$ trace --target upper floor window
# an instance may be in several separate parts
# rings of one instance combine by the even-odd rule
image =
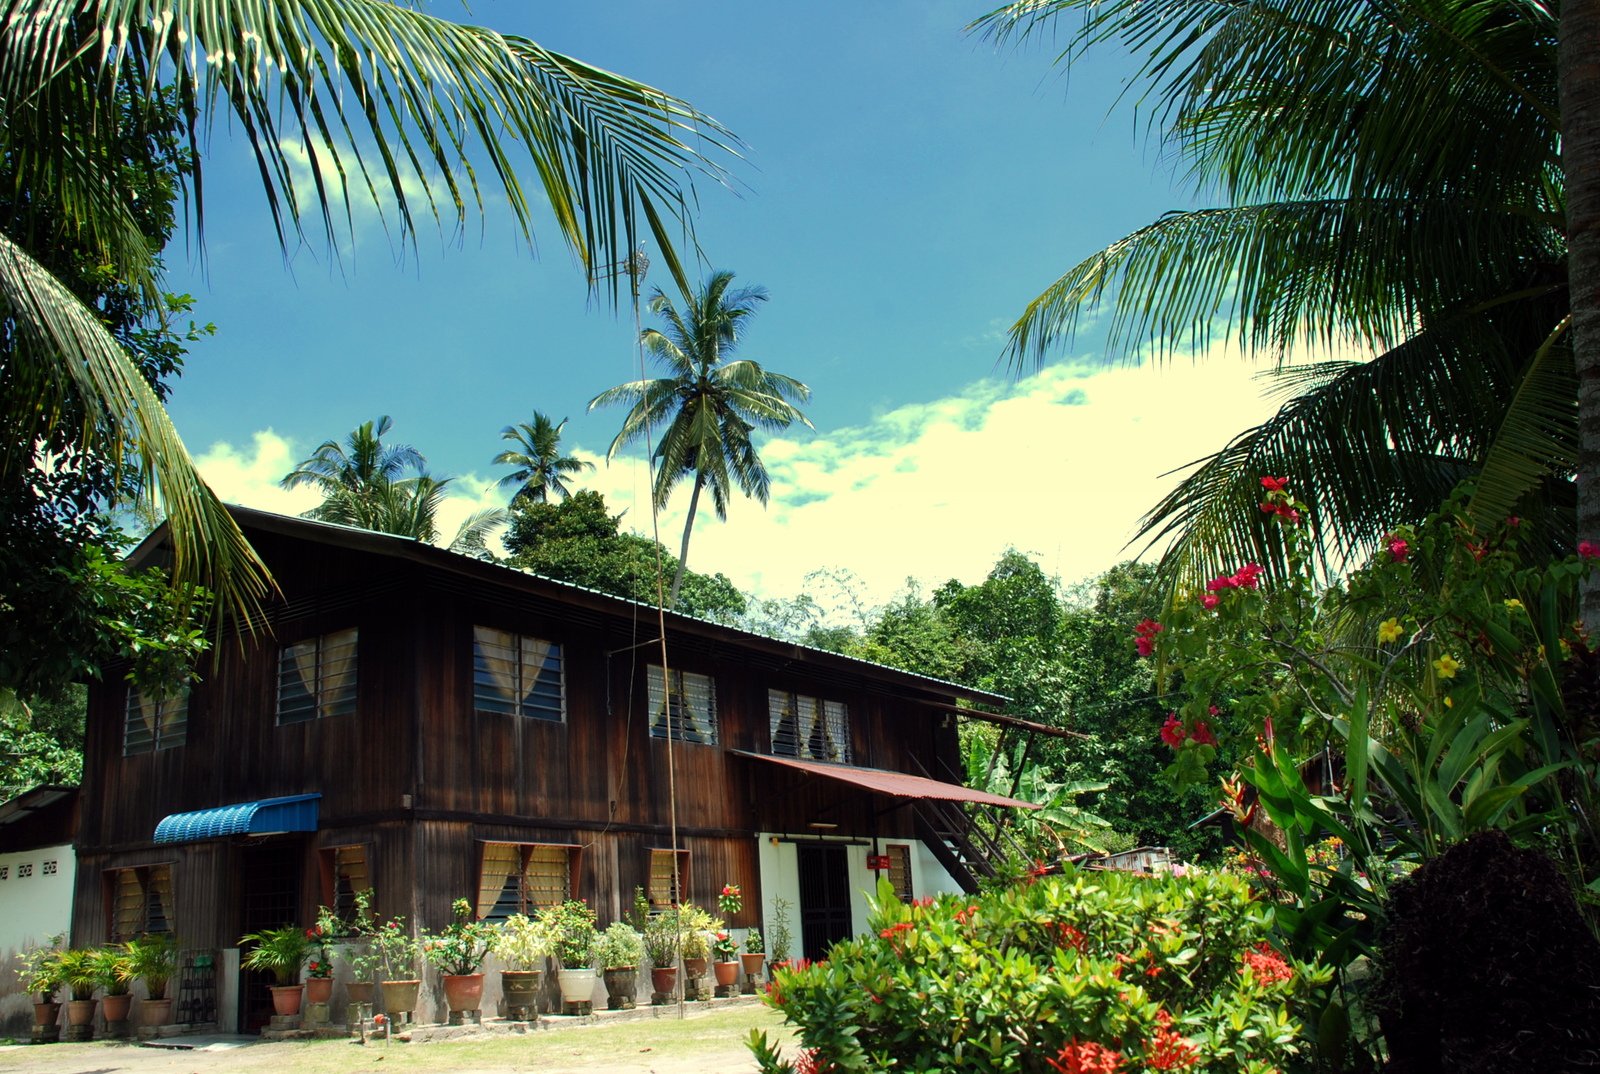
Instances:
[[[665,738],[670,734],[674,740],[706,744],[717,743],[717,729],[714,681],[710,676],[673,669],[670,673],[670,690],[664,689],[663,670],[659,665],[649,665],[648,670],[648,698],[651,716],[650,732],[652,737]],[[670,695],[670,711],[667,701]]]
[[[558,643],[475,625],[473,648],[474,678],[474,706],[477,711],[561,721],[564,715],[563,647]]]
[[[778,690],[769,690],[769,714],[772,754],[849,764],[851,759],[848,709],[842,702],[830,701]]]
[[[572,897],[574,876],[579,864],[579,848],[573,846],[490,842],[483,845],[477,913],[480,919],[498,921],[518,913],[529,914],[535,910],[557,906]]]
[[[189,691],[184,687],[168,692],[164,695],[130,687],[128,692],[125,719],[124,755],[129,756],[177,747],[184,744],[186,737]]]
[[[307,639],[281,649],[278,682],[278,724],[286,724],[354,713],[356,705],[357,653],[358,630],[352,628]]]
[[[158,864],[140,867],[115,869],[107,872],[106,876],[111,914],[109,933],[111,942],[122,942],[143,934],[172,932],[172,873],[170,864]]]

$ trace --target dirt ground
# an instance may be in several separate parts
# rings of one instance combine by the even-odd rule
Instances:
[[[754,1004],[731,1009],[601,1025],[564,1025],[549,1019],[549,1028],[522,1035],[489,1035],[427,1043],[324,1041],[262,1043],[244,1038],[170,1038],[159,1043],[165,1047],[108,1042],[0,1047],[0,1072],[23,1071],[50,1074],[330,1074],[367,1070],[388,1074],[486,1074],[511,1071],[558,1074],[753,1074],[757,1069],[744,1040],[752,1029],[763,1029],[773,1039],[789,1039],[777,1014]]]

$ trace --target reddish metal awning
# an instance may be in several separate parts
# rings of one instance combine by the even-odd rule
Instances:
[[[878,793],[905,798],[950,800],[1014,808],[1039,809],[1036,804],[907,773],[788,758],[733,749],[734,754],[780,765],[809,774],[835,780]]]

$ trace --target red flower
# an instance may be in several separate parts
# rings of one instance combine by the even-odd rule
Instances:
[[[1207,593],[1201,596],[1201,603],[1203,607],[1209,610],[1215,608],[1220,602],[1220,598],[1214,593]]]
[[[1294,975],[1294,971],[1270,945],[1263,941],[1242,954],[1243,966],[1241,972],[1250,973],[1259,984],[1267,985],[1291,979]]]
[[[1269,476],[1263,476],[1260,481],[1262,488],[1270,492],[1279,492],[1285,489],[1289,481],[1289,477],[1276,478]]]
[[[1080,1042],[1075,1038],[1062,1048],[1055,1058],[1045,1060],[1049,1065],[1064,1074],[1115,1074],[1122,1069],[1123,1057],[1121,1053],[1107,1048],[1093,1041]]]
[[[1135,642],[1136,648],[1140,656],[1146,657],[1150,656],[1153,650],[1155,636],[1164,630],[1163,625],[1149,618],[1145,618],[1134,628]]]
[[[1199,744],[1204,745],[1217,746],[1217,741],[1205,721],[1198,721],[1189,736]]]
[[[373,1015],[373,1022],[375,1026],[380,1027],[386,1024],[387,1019],[385,1015],[381,1013]]]
[[[821,1058],[820,1049],[813,1048],[803,1050],[799,1053],[793,1065],[794,1074],[825,1074],[833,1069],[832,1064],[825,1061]]]
[[[1081,953],[1085,950],[1086,942],[1086,936],[1078,929],[1070,924],[1062,923],[1057,923],[1055,927],[1057,938],[1057,947],[1071,947]]]
[[[1600,547],[1589,541],[1580,541],[1577,546],[1577,552],[1580,557],[1586,559],[1591,559],[1600,558]]]
[[[1169,1026],[1170,1016],[1164,1022],[1158,1014],[1158,1022],[1161,1026],[1146,1047],[1144,1058],[1148,1069],[1162,1071],[1188,1068],[1196,1064],[1200,1057],[1198,1047]]]
[[[1391,533],[1383,537],[1383,543],[1395,563],[1405,563],[1409,553],[1409,543],[1403,538]]]
[[[1169,712],[1168,718],[1160,730],[1160,736],[1162,741],[1173,749],[1180,749],[1188,735],[1186,727],[1175,712]]]
[[[1233,577],[1233,581],[1236,586],[1241,588],[1254,589],[1258,587],[1260,577],[1263,571],[1261,566],[1252,562],[1246,564],[1238,570]]]

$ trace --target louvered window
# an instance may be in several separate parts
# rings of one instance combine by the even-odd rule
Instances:
[[[670,735],[674,740],[712,745],[717,742],[716,698],[713,679],[706,675],[673,669],[670,674],[671,691],[664,691],[662,668],[656,664],[648,667],[648,699],[651,715],[651,737],[666,738]],[[667,705],[668,693],[671,701],[670,714]]]
[[[333,909],[336,917],[342,922],[353,925],[356,911],[355,895],[372,885],[366,845],[349,845],[324,848],[320,850],[323,904]]]
[[[562,645],[556,643],[475,625],[473,652],[474,674],[474,707],[478,712],[529,717],[560,722],[564,716],[564,686]]]
[[[131,688],[128,692],[125,717],[124,756],[129,756],[182,746],[186,739],[189,692],[185,687],[164,695]]]
[[[889,867],[887,874],[897,896],[902,902],[909,903],[913,898],[911,870],[910,847],[906,845],[889,844],[885,848],[885,853],[889,860]]]
[[[315,637],[284,647],[280,654],[277,715],[279,725],[353,714],[356,706],[357,660],[358,631],[352,628]]]
[[[847,708],[842,702],[830,701],[783,691],[769,690],[769,717],[772,754],[839,763],[851,763],[848,712]]]
[[[112,942],[122,942],[140,935],[173,932],[171,916],[172,900],[172,876],[170,863],[112,870],[105,874],[111,905],[110,938]]]
[[[676,873],[674,869],[674,852],[669,849],[651,849],[650,854],[650,868],[648,896],[651,909],[665,909],[683,903],[683,893],[688,889],[690,856],[688,851],[681,850],[676,852]]]
[[[499,921],[518,913],[529,914],[536,910],[556,906],[572,897],[574,875],[578,869],[579,848],[565,845],[502,843],[483,843],[479,894],[477,909],[479,919]]]

